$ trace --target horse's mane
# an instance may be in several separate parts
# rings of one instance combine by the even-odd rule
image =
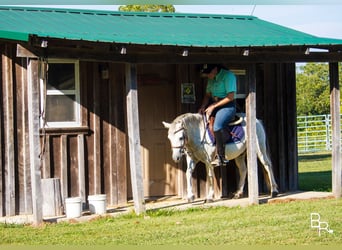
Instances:
[[[182,121],[186,126],[194,122],[198,122],[201,121],[202,117],[200,114],[196,113],[187,113],[177,116],[173,122],[173,124],[177,124],[175,123]]]

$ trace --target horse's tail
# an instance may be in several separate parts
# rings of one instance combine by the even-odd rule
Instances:
[[[272,173],[268,173],[266,174],[271,174],[273,175],[272,166],[273,168],[272,163],[269,152],[269,149],[266,137],[266,133],[263,125],[261,120],[257,120],[256,125],[257,140],[256,147],[257,151],[257,155],[260,161],[263,165],[264,166],[263,170],[265,175],[266,168],[270,170],[268,171],[272,171]],[[267,182],[269,188],[271,184],[269,178],[265,178]]]

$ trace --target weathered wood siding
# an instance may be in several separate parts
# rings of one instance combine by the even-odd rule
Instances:
[[[132,196],[130,188],[126,131],[126,118],[125,65],[121,63],[110,63],[80,60],[81,126],[77,128],[41,129],[41,178],[60,178],[62,198],[80,196],[86,203],[88,195],[103,193],[107,195],[108,205],[116,205],[124,203]],[[1,73],[2,84],[0,90],[0,139],[1,143],[0,158],[0,216],[32,213],[32,198],[28,128],[28,59],[24,57],[16,58],[16,44],[4,43],[0,45],[1,59]],[[261,119],[265,125],[275,176],[281,191],[294,190],[298,189],[298,181],[296,140],[295,69],[294,64],[279,64],[268,63],[256,65],[256,106],[257,118]],[[199,77],[197,64],[180,64],[175,67],[176,71],[174,76],[176,97],[174,103],[176,113],[195,112],[200,105],[205,89],[205,81]],[[215,170],[215,197],[228,196],[235,190],[238,176],[234,163],[232,161],[229,167]],[[207,186],[205,169],[202,163],[198,165],[194,175],[194,189],[196,197],[205,197]],[[195,82],[196,104],[181,104],[180,83]],[[179,165],[178,186],[178,195],[184,197],[186,193],[185,174],[185,162]],[[259,167],[259,192],[267,192],[266,187]],[[102,68],[108,69],[109,77],[101,77]]]
[[[295,63],[282,63],[274,64],[269,63],[260,65],[259,70],[257,88],[257,117],[261,119],[265,127],[269,148],[275,176],[281,192],[286,191],[293,191],[298,189],[298,174],[297,151],[296,113],[296,90],[295,67]]]
[[[117,205],[127,202],[126,144],[125,119],[124,64],[103,64],[96,62],[86,62],[80,61],[80,71],[81,111],[82,126],[78,128],[41,130],[41,178],[60,178],[62,195],[63,199],[73,196],[81,196],[86,203],[88,195],[103,193],[107,194],[107,201],[109,205]],[[0,95],[2,101],[0,107],[1,114],[0,119],[1,160],[0,171],[0,216],[6,216],[18,214],[32,214],[32,200],[28,129],[27,58],[16,58],[16,44],[0,44],[1,55],[1,76],[2,82]],[[101,79],[100,65],[108,68],[109,74],[109,79]]]

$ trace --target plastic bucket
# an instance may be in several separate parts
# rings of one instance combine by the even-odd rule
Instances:
[[[96,195],[90,195],[88,196],[89,206],[90,213],[95,214],[105,214],[106,212],[106,195],[104,194],[100,194]]]
[[[66,217],[69,218],[76,218],[81,216],[82,208],[82,201],[80,197],[73,197],[71,198],[67,198],[65,199],[66,211]]]

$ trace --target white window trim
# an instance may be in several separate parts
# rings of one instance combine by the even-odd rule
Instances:
[[[45,94],[46,95],[50,94],[53,95],[60,95],[75,94],[75,103],[76,121],[56,122],[46,122],[45,124],[45,128],[57,128],[76,127],[80,127],[81,125],[81,115],[80,111],[81,107],[80,102],[80,81],[79,64],[79,60],[67,59],[50,59],[49,58],[48,63],[53,63],[55,64],[59,63],[63,64],[68,63],[73,63],[75,66],[75,90],[67,90],[63,91],[57,90],[46,90],[46,94],[42,91],[40,92]],[[45,95],[44,97],[42,93],[41,96],[41,107],[44,107]],[[45,81],[42,79],[40,79],[41,89],[41,90],[46,88],[44,88]],[[42,117],[41,120],[41,127],[44,127],[44,122]]]

